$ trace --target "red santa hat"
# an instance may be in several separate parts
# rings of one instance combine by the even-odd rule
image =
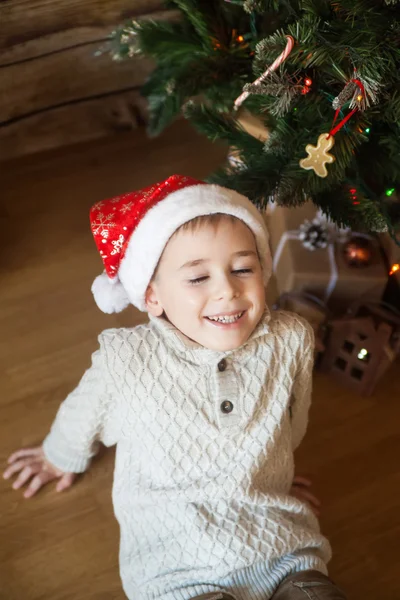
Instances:
[[[245,223],[254,234],[263,269],[265,284],[269,279],[271,262],[267,229],[260,213],[248,198],[232,190],[179,175],[173,175],[164,181],[138,191],[128,193],[96,203],[90,211],[91,229],[105,268],[104,273],[96,278],[92,286],[92,290],[98,307],[105,313],[120,312],[131,303],[142,311],[146,311],[145,294],[159,260],[168,241],[177,229],[185,223],[199,216],[221,213],[236,217]]]

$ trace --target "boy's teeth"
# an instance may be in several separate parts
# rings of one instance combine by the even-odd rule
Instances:
[[[236,321],[243,315],[244,311],[235,315],[230,316],[212,317],[208,317],[210,320],[215,321],[226,323],[232,323]]]

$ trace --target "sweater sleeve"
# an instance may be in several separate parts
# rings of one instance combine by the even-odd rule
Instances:
[[[108,380],[104,357],[105,352],[102,348],[101,337],[99,337],[100,349],[93,353],[91,366],[84,374],[79,384],[67,397],[61,405],[48,435],[43,442],[43,449],[47,460],[64,472],[82,473],[88,468],[91,459],[97,452],[99,443],[102,439],[105,425],[108,418],[114,395],[113,388]]]
[[[292,403],[291,407],[292,423],[292,447],[294,451],[300,444],[306,432],[308,421],[308,415],[311,402],[312,386],[312,375],[314,360],[314,332],[311,326],[306,322],[302,320],[304,327],[304,331],[301,342],[299,346],[298,364],[292,390]]]

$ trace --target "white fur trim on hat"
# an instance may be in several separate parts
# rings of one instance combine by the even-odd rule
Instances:
[[[137,226],[130,239],[124,256],[119,267],[119,278],[125,289],[130,302],[142,311],[146,311],[145,294],[159,260],[168,241],[177,229],[185,223],[199,216],[218,213],[231,215],[238,218],[246,224],[254,234],[266,285],[271,273],[271,259],[268,241],[268,234],[266,226],[260,213],[248,198],[232,190],[217,185],[207,184],[201,184],[185,187],[172,193],[159,203],[149,210]]]
[[[94,280],[91,290],[94,296],[97,306],[104,312],[110,314],[116,312],[120,312],[128,306],[130,302],[127,293],[119,279],[118,276],[112,279],[109,278],[107,274],[104,272]]]

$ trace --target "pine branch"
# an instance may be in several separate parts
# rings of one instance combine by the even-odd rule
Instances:
[[[160,21],[146,20],[137,25],[136,29],[137,33],[137,45],[141,53],[155,59],[161,64],[176,61],[185,61],[192,60],[194,56],[206,56],[206,52],[203,49],[200,43],[200,39],[191,31],[182,24]]]
[[[173,0],[173,2],[182,12],[188,21],[201,39],[204,49],[210,51],[212,48],[212,36],[209,22],[207,20],[206,16],[210,9],[210,2],[207,7],[206,2],[192,0]]]
[[[300,2],[296,0],[289,2],[289,0],[245,0],[243,3],[243,7],[245,11],[249,13],[253,12],[257,12],[261,14],[268,13],[291,12],[298,9]]]
[[[285,74],[279,77],[276,73],[271,73],[268,79],[259,84],[246,84],[243,89],[251,94],[267,96],[271,96],[275,98],[274,102],[269,104],[269,112],[275,116],[283,116],[288,112],[295,97],[300,94],[304,86],[300,83],[295,83]]]
[[[201,0],[172,0],[169,4],[180,9],[183,18],[177,24],[146,23],[134,34],[120,40],[121,54],[128,56],[138,52],[155,59],[157,67],[142,90],[150,100],[152,134],[158,133],[184,108],[185,114],[199,131],[214,141],[220,140],[237,151],[241,164],[225,164],[210,179],[247,195],[259,206],[264,206],[272,196],[285,205],[297,205],[310,198],[338,223],[362,230],[386,229],[391,233],[400,223],[400,135],[400,17],[396,0],[238,0],[233,2]],[[305,145],[316,143],[320,134],[331,131],[337,107],[336,125],[341,122],[353,107],[358,107],[350,120],[335,133],[334,162],[328,166],[328,176],[323,178],[301,168],[298,162],[306,156]],[[264,144],[246,133],[232,116],[233,103],[244,87],[250,94],[244,106],[268,125],[270,135]],[[295,45],[282,66],[258,87],[251,83],[269,67],[285,48],[288,33],[295,39]],[[364,89],[360,101],[359,84],[347,98],[343,91],[351,79],[361,80]],[[348,187],[357,189],[358,204],[354,204]],[[311,81],[306,94],[302,93],[306,77]],[[341,100],[333,108],[333,100],[339,96]],[[193,96],[199,104],[187,104]],[[395,190],[389,199],[386,190]]]
[[[148,96],[149,107],[150,111],[150,117],[147,128],[150,137],[154,137],[158,135],[179,115],[184,99],[181,95],[175,93],[170,95],[162,95],[158,96],[154,94]]]
[[[204,104],[197,105],[193,102],[188,102],[184,108],[184,116],[202,133],[212,141],[221,140],[238,149],[246,149],[246,152],[251,154],[260,155],[262,151],[263,143],[246,132],[244,130],[238,122],[228,115],[221,116],[212,108]]]

